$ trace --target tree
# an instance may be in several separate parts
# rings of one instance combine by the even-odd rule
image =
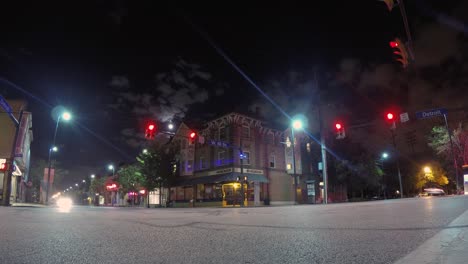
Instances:
[[[444,170],[439,163],[431,163],[423,168],[419,168],[419,170],[415,173],[412,174],[415,175],[414,186],[419,193],[423,189],[429,187],[444,187],[448,185],[449,181]]]
[[[44,191],[46,187],[44,181],[44,174],[45,170],[48,166],[48,162],[43,159],[36,159],[32,164],[30,172],[31,180],[32,178],[33,188],[35,192],[39,193],[41,185]],[[55,160],[52,167],[55,168],[54,173],[54,179],[53,186],[57,187],[61,185],[62,181],[65,176],[69,174],[69,171],[61,168],[61,164]],[[52,189],[50,193],[53,191]]]
[[[145,178],[142,173],[141,168],[139,165],[128,165],[123,167],[117,172],[118,176],[116,180],[119,183],[120,187],[119,191],[123,195],[128,192],[131,191],[137,191],[137,188],[141,186],[145,186]]]
[[[89,190],[91,194],[100,193],[102,193],[104,186],[103,186],[105,182],[105,177],[97,177],[93,179],[92,180],[90,184]]]
[[[450,142],[448,134],[446,128],[442,126],[437,126],[432,129],[428,145],[434,150],[436,154],[444,158],[447,164],[453,164],[453,160],[451,150]],[[452,138],[454,149],[454,154],[457,164],[457,168],[464,164],[468,164],[468,131],[464,129],[460,124],[458,128],[454,130]],[[452,166],[447,166],[448,171],[453,171]]]
[[[148,201],[147,205],[149,208],[149,191],[159,187],[159,206],[162,206],[162,188],[164,187],[169,189],[174,183],[176,172],[178,156],[177,148],[178,144],[170,142],[166,143],[159,143],[155,144],[145,153],[140,154],[137,158],[141,171],[141,172],[145,179],[144,184],[148,191]]]

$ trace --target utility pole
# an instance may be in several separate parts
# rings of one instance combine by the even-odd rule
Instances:
[[[447,131],[449,138],[451,150],[451,155],[454,162],[454,166],[456,178],[456,187],[457,193],[458,195],[459,187],[459,179],[457,161],[454,152],[454,148],[452,138],[448,124],[447,118],[447,114],[443,114]]]

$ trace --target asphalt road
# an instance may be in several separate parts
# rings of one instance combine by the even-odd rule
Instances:
[[[232,263],[393,263],[408,254],[434,235],[446,228],[448,224],[468,209],[468,197],[431,197],[358,203],[288,206],[289,207],[162,209],[86,207],[73,207],[70,212],[60,212],[55,208],[0,208],[0,263]]]

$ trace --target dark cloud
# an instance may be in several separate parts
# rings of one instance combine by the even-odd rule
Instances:
[[[115,110],[134,114],[138,117],[145,118],[149,118],[162,122],[167,122],[173,119],[179,119],[184,117],[192,105],[207,102],[210,98],[210,92],[205,87],[212,86],[211,80],[213,76],[202,69],[200,65],[193,63],[189,63],[184,60],[180,59],[175,63],[175,68],[169,71],[155,74],[153,87],[139,87],[141,92],[136,91],[134,86],[130,91],[130,82],[126,76],[114,76],[109,85],[117,91],[117,99],[108,106]],[[133,129],[124,129],[122,132],[122,139],[130,146],[137,147],[141,145],[139,140],[144,139]],[[220,87],[213,90],[213,95],[219,95],[224,92],[223,87]]]

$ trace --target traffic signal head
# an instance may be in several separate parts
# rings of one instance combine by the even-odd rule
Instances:
[[[393,113],[387,113],[386,118],[388,119],[386,120],[393,121],[394,120],[394,116]]]
[[[406,46],[399,38],[395,38],[392,42],[391,40],[389,44],[392,49],[394,49],[393,54],[397,55],[396,61],[400,62],[405,69],[408,65],[410,60],[408,50]]]
[[[196,137],[196,133],[195,132],[191,132],[189,136],[190,136],[191,139],[194,139]]]
[[[150,139],[154,139],[155,134],[157,129],[156,130],[156,126],[155,124],[151,122],[152,123],[147,124],[145,132],[145,138]]]
[[[7,169],[7,164],[5,161],[4,163],[0,163],[0,171],[6,171]]]
[[[391,124],[391,129],[395,129],[396,128],[395,115],[395,114],[391,112],[387,112],[386,116],[385,116],[388,123]]]
[[[336,133],[336,138],[338,139],[342,139],[346,137],[344,136],[346,136],[344,127],[341,123],[337,122],[339,123],[335,123]]]

